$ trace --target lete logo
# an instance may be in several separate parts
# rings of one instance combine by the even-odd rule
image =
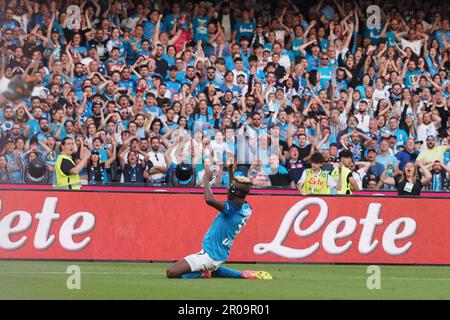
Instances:
[[[328,216],[328,207],[325,201],[319,198],[308,198],[298,202],[287,212],[272,243],[264,243],[256,244],[253,249],[255,254],[262,255],[270,252],[285,258],[296,259],[301,259],[310,256],[319,249],[320,245],[317,241],[308,248],[300,249],[295,249],[281,245],[286,239],[293,224],[295,236],[304,237],[308,237],[319,231],[324,225]],[[357,223],[355,219],[349,216],[343,216],[335,219],[328,224],[323,232],[322,241],[323,248],[327,253],[336,255],[344,253],[349,250],[352,244],[351,240],[340,246],[336,245],[336,240],[351,236],[356,231]],[[383,234],[382,241],[382,246],[386,253],[390,255],[401,255],[407,252],[412,246],[411,240],[400,247],[397,247],[396,240],[406,239],[414,234],[416,230],[416,221],[407,217],[401,217],[388,225]],[[378,245],[378,240],[373,238],[376,227],[383,224],[383,220],[379,217],[381,208],[381,204],[372,202],[369,206],[366,217],[358,222],[363,226],[358,246],[359,253],[368,254],[374,251]],[[307,229],[301,229],[302,222],[308,217],[309,212],[306,208],[311,205],[319,205],[320,209],[320,213],[312,224]]]
[[[92,230],[95,224],[95,219],[94,215],[88,212],[77,212],[66,219],[62,224],[59,231],[59,242],[64,249],[70,251],[76,251],[84,248],[90,243],[91,237],[86,237],[78,243],[73,240],[73,236],[79,236]],[[24,246],[27,240],[27,236],[23,236],[19,239],[15,241],[11,241],[11,235],[15,235],[24,232],[29,229],[32,224],[32,216],[29,212],[19,210],[10,213],[0,220],[0,249],[11,250],[15,250]],[[48,249],[53,243],[55,239],[55,235],[49,235],[53,220],[60,220],[60,213],[55,213],[58,199],[55,197],[46,197],[41,214],[36,212],[35,219],[39,221],[34,238],[34,248],[41,250]],[[0,199],[0,213],[2,203]]]

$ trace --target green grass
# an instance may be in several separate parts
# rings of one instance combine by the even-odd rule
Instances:
[[[175,279],[165,279],[165,269],[170,265],[165,263],[56,262],[17,261],[0,261],[0,299],[259,299],[389,299],[450,299],[450,267],[398,266],[381,266],[381,290],[369,290],[366,286],[367,276],[367,266],[331,265],[304,265],[272,264],[264,265],[226,264],[229,267],[241,270],[264,270],[270,272],[274,279],[270,281],[235,279],[197,279],[193,280]],[[81,270],[81,290],[69,290],[66,286],[68,275],[65,271],[69,265],[78,265]]]

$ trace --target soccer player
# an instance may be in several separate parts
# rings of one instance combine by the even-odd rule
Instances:
[[[168,278],[209,278],[213,277],[230,278],[238,278],[268,280],[273,279],[269,273],[262,271],[240,271],[234,270],[221,266],[228,258],[233,242],[236,237],[245,225],[252,213],[252,208],[245,199],[250,190],[250,180],[245,177],[233,177],[233,166],[230,164],[229,185],[227,192],[228,201],[220,201],[215,198],[210,186],[212,175],[209,167],[205,167],[204,176],[204,197],[207,204],[212,207],[220,211],[213,222],[203,240],[202,246],[202,250],[198,253],[190,255],[172,265],[166,272]]]
[[[22,98],[26,98],[30,96],[34,86],[37,82],[36,77],[28,77],[17,75],[12,78],[8,84],[7,90],[0,93],[0,107],[4,106],[11,101],[15,101]]]

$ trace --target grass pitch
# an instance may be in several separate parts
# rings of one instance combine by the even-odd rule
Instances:
[[[80,262],[16,261],[0,261],[0,299],[184,299],[200,299],[204,300],[215,299],[255,299],[259,300],[270,299],[294,300],[305,299],[450,299],[450,267],[400,266],[381,266],[381,289],[369,290],[366,285],[368,277],[367,266],[357,265],[311,265],[265,264],[226,264],[226,266],[240,270],[264,270],[270,272],[274,279],[270,281],[235,279],[166,279],[165,273],[169,263]],[[66,283],[69,276],[66,271],[70,265],[78,265],[81,271],[81,289],[68,290]]]

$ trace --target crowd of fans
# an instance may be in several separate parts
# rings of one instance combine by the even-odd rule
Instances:
[[[256,187],[284,186],[294,188],[305,179],[304,171],[311,166],[311,158],[321,160],[321,170],[332,174],[338,166],[340,152],[348,150],[353,155],[349,166],[360,189],[380,190],[395,185],[393,177],[405,175],[412,170],[420,177],[428,170],[431,175],[426,189],[438,191],[449,190],[450,164],[450,46],[449,5],[444,1],[290,1],[148,1],[80,0],[39,2],[28,0],[0,0],[0,92],[5,91],[13,75],[35,75],[39,81],[29,98],[11,102],[0,109],[0,183],[53,183],[54,167],[62,139],[72,136],[78,148],[74,161],[88,160],[81,176],[84,184],[129,183],[167,183],[179,186],[200,186],[205,165],[214,169],[214,185],[227,185],[228,164],[235,164],[236,174],[248,176]],[[45,180],[32,173],[45,167]],[[329,183],[331,193],[336,183]]]

